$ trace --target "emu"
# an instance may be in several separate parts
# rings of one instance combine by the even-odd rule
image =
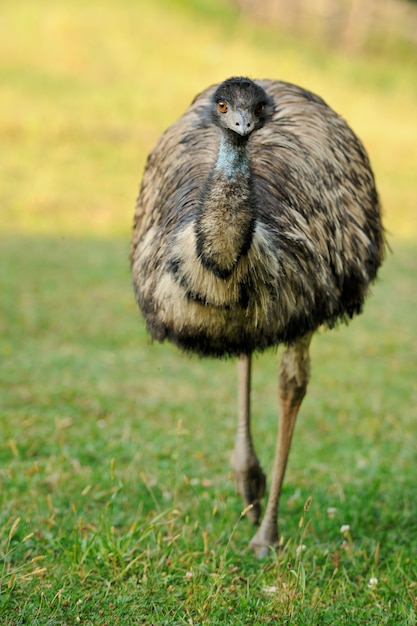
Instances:
[[[385,244],[377,191],[366,150],[346,122],[315,94],[286,82],[232,77],[199,93],[185,113],[165,132],[149,155],[136,206],[131,252],[132,275],[136,298],[151,336],[158,341],[170,340],[181,349],[205,357],[238,357],[238,423],[232,463],[238,493],[242,496],[248,518],[258,527],[249,545],[260,559],[279,543],[278,508],[296,417],[307,388],[310,367],[309,346],[313,333],[323,325],[331,328],[361,312],[364,299],[382,261]],[[260,501],[264,493],[266,480],[252,442],[250,424],[251,354],[281,344],[285,346],[279,369],[279,428],[269,496],[262,522]]]

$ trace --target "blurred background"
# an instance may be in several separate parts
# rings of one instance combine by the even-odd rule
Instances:
[[[1,222],[3,232],[86,234],[103,236],[118,235],[128,238],[135,199],[146,156],[161,132],[180,115],[200,90],[231,75],[247,75],[253,78],[275,78],[297,83],[319,94],[349,122],[369,150],[385,212],[385,222],[393,241],[417,237],[417,3],[405,0],[158,0],[18,0],[3,0],[0,24],[0,46]]]

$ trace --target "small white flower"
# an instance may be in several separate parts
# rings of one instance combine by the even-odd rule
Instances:
[[[334,518],[337,512],[337,508],[335,507],[328,507],[327,512],[328,515],[330,519]]]
[[[185,578],[188,580],[192,578],[193,577],[193,573],[190,571],[188,571],[187,573],[186,571]]]
[[[349,532],[350,530],[350,525],[346,524],[341,526],[340,531],[343,534],[345,534]]]
[[[302,544],[300,545],[298,545],[296,549],[296,554],[299,555],[304,551],[306,550],[306,545]]]
[[[375,577],[371,577],[368,584],[368,587],[373,590],[377,587],[378,583],[378,579]]]

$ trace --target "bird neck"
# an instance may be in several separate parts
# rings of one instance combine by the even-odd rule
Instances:
[[[222,131],[217,159],[204,184],[200,199],[200,206],[195,225],[197,252],[198,257],[203,266],[220,278],[227,279],[233,272],[242,256],[249,250],[255,226],[255,205],[249,157],[247,149],[247,140],[230,131]]]
[[[232,131],[224,130],[221,135],[219,149],[217,159],[215,166],[216,171],[230,178],[246,176],[247,178],[250,174],[249,159],[247,148],[247,137],[242,138]]]

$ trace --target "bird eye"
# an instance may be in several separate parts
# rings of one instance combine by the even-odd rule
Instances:
[[[261,103],[257,105],[255,109],[255,113],[256,115],[260,115],[264,112],[265,106],[263,103]]]
[[[219,101],[217,104],[218,109],[221,113],[225,113],[227,110],[227,104],[223,101]]]

